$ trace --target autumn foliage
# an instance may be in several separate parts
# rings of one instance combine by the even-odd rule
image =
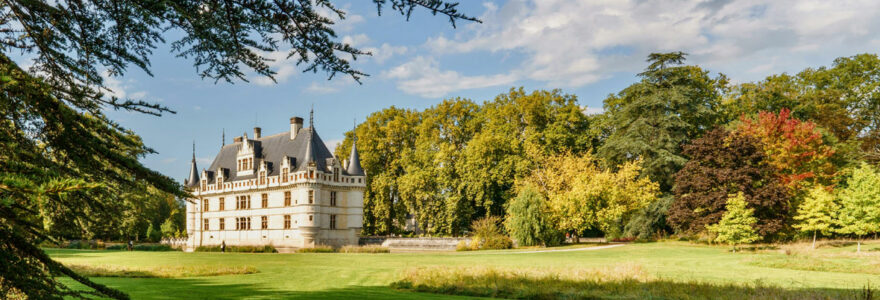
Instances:
[[[683,151],[690,159],[676,175],[674,191],[675,200],[669,210],[668,222],[677,232],[688,233],[696,233],[704,231],[707,226],[719,222],[725,212],[729,195],[741,192],[749,208],[754,209],[754,215],[758,220],[755,228],[760,236],[772,237],[786,228],[789,219],[790,205],[787,191],[773,174],[774,170],[765,163],[767,159],[757,140],[751,137],[733,134],[723,129],[718,128],[707,133],[702,137],[683,147]]]
[[[825,143],[822,136],[815,123],[808,121],[802,121],[792,117],[789,109],[783,109],[776,113],[761,111],[755,120],[744,115],[740,118],[741,122],[737,129],[739,134],[756,138],[760,141],[767,158],[766,162],[775,169],[776,176],[778,176],[784,185],[790,188],[798,188],[802,182],[813,182],[828,183],[835,176],[835,169],[830,159],[834,153],[833,148]]]

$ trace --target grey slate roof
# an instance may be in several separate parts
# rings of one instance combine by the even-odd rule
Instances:
[[[193,152],[193,157],[191,163],[191,168],[190,173],[188,179],[185,180],[185,186],[188,187],[194,187],[199,185],[200,178],[199,177],[195,158],[195,154]]]
[[[365,175],[360,163],[359,155],[356,148],[356,140],[352,144],[351,152],[346,172],[350,175],[361,176]]]
[[[334,157],[316,132],[311,127],[300,129],[295,138],[291,141],[289,132],[281,133],[256,139],[248,139],[253,142],[256,154],[254,163],[257,168],[264,159],[269,167],[268,177],[280,174],[282,162],[285,157],[290,157],[294,165],[294,170],[302,170],[310,159],[315,162],[318,170],[328,170],[327,161]],[[221,168],[229,169],[223,181],[250,179],[256,178],[256,174],[241,176],[236,176],[237,168],[237,156],[241,143],[234,143],[223,146],[208,169],[209,173],[217,174],[217,170]],[[216,176],[209,176],[209,183],[214,182]]]

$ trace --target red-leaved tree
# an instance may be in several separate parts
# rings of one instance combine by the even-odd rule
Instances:
[[[783,109],[777,113],[763,111],[758,114],[757,118],[750,118],[743,115],[736,131],[740,134],[753,137],[759,140],[763,147],[767,163],[775,169],[776,174],[785,186],[794,189],[806,182],[816,182],[829,183],[835,175],[835,168],[830,159],[834,153],[834,149],[825,142],[821,133],[814,122],[802,121],[791,117],[790,110]]]

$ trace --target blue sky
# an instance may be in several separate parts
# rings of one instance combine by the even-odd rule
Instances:
[[[601,109],[602,99],[634,82],[648,52],[679,51],[690,52],[689,63],[698,64],[715,73],[722,72],[736,82],[754,81],[773,73],[790,72],[829,64],[837,57],[875,51],[880,45],[880,5],[873,1],[674,1],[546,1],[462,1],[460,9],[485,21],[481,24],[462,22],[454,30],[445,18],[418,11],[408,23],[403,17],[387,9],[380,18],[370,1],[338,1],[350,16],[334,26],[341,39],[376,55],[359,59],[354,66],[370,75],[359,85],[342,76],[329,81],[324,73],[304,73],[290,62],[280,60],[272,65],[279,73],[277,85],[253,75],[250,83],[216,83],[199,79],[191,61],[173,56],[167,46],[160,47],[152,58],[153,77],[133,68],[123,77],[107,78],[117,95],[157,102],[178,111],[161,117],[118,111],[107,112],[110,117],[142,136],[146,144],[159,152],[142,160],[148,166],[181,181],[188,172],[192,141],[196,142],[196,156],[200,169],[208,166],[221,145],[221,130],[226,130],[226,143],[245,132],[251,137],[254,125],[262,128],[264,136],[286,131],[292,116],[308,117],[309,106],[314,105],[316,128],[331,149],[352,126],[353,119],[363,120],[370,113],[390,106],[423,109],[450,97],[465,97],[481,103],[517,85],[529,90],[561,88],[564,92],[577,95],[582,105]],[[283,58],[284,51],[268,55]]]

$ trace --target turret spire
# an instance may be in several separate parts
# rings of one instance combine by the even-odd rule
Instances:
[[[199,185],[199,178],[195,155],[195,143],[193,140],[193,150],[191,164],[191,168],[189,176],[187,180],[185,180],[185,186],[188,187],[194,187]]]
[[[221,147],[225,146],[225,128],[223,128],[222,133],[222,140]]]
[[[353,128],[353,133],[352,146],[350,156],[348,160],[346,171],[349,175],[356,176],[364,176],[365,174],[361,166],[358,152],[356,146],[357,136]]]

